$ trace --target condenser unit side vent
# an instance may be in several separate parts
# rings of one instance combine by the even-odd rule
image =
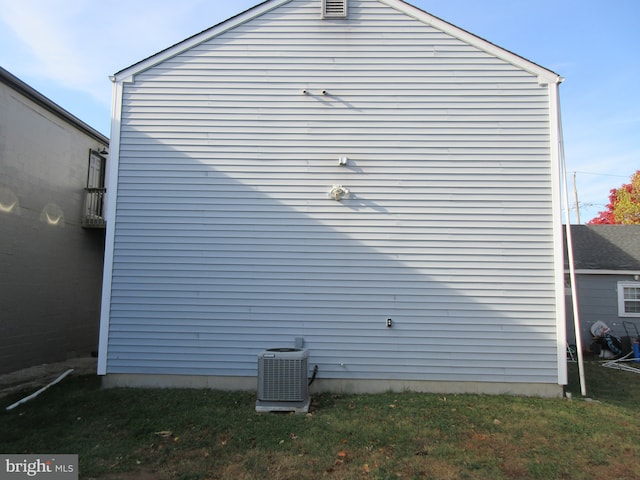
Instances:
[[[322,18],[346,18],[348,13],[348,0],[322,0]]]
[[[306,374],[303,369],[303,362],[298,360],[282,359],[273,359],[265,358],[263,361],[263,373],[262,392],[261,399],[275,401],[300,401],[304,399],[304,389],[302,384],[305,380]]]
[[[296,348],[275,348],[262,351],[258,357],[258,397],[255,408],[259,412],[284,411],[293,411],[299,413],[306,413],[309,407],[310,399],[308,391],[308,350]]]

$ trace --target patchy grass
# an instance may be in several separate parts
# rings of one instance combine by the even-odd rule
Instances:
[[[545,479],[640,478],[640,416],[636,408],[640,392],[640,375],[605,369],[595,362],[588,362],[586,370],[590,401],[581,400],[575,365],[570,365],[571,381],[567,389],[575,400],[473,395],[436,395],[411,393],[371,395],[315,395],[313,409],[309,415],[256,414],[254,394],[190,390],[101,389],[97,377],[70,377],[32,401],[8,412],[3,408],[22,397],[26,392],[3,398],[0,419],[0,453],[79,453],[81,478],[106,480],[219,479],[401,479]]]

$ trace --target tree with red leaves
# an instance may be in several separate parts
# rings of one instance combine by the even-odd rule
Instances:
[[[599,224],[640,224],[640,169],[631,178],[631,183],[627,184],[623,184],[620,188],[611,190],[608,203],[605,211],[599,212],[598,216],[587,223],[592,225]]]

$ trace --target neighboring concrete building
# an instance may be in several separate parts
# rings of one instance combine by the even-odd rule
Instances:
[[[629,334],[635,336],[636,328],[640,329],[640,225],[571,225],[577,289],[577,296],[583,349],[587,350],[592,341],[591,326],[597,321],[602,321],[609,326],[615,335],[621,337]],[[570,343],[575,343],[575,333],[573,325],[573,309],[570,295],[571,291],[567,288],[567,302],[568,320],[567,337]],[[622,322],[628,322],[627,333]]]
[[[108,139],[5,70],[0,69],[0,373],[40,364],[63,360],[73,356],[88,355],[97,350],[104,235],[104,219],[102,215],[102,200],[104,193],[104,172]]]
[[[557,74],[399,0],[269,0],[114,75],[114,103],[99,370],[106,385],[172,385],[256,389],[257,355],[265,348],[305,345],[310,363],[319,367],[313,389],[358,392],[403,390],[561,395],[567,377],[561,218],[558,175],[560,154]]]

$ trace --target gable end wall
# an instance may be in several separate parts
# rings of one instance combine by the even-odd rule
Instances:
[[[256,377],[257,354],[265,348],[293,345],[296,337],[304,338],[312,366],[318,364],[321,378],[334,379],[558,384],[557,314],[554,261],[549,89],[539,85],[537,77],[378,2],[350,0],[349,20],[320,20],[317,1],[294,0],[141,73],[122,85],[122,108],[107,355],[103,359],[106,373]],[[333,185],[347,186],[351,196],[337,203],[326,195]],[[348,165],[338,165],[338,157],[348,157]]]

